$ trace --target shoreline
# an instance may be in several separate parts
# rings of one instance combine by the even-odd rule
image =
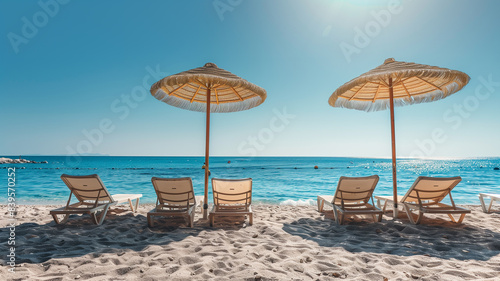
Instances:
[[[139,279],[158,280],[168,276],[172,280],[241,279],[260,280],[292,279],[309,280],[334,280],[338,278],[349,280],[463,280],[496,280],[500,266],[500,207],[490,214],[483,213],[478,205],[465,205],[473,210],[466,217],[463,224],[456,225],[450,222],[447,216],[430,216],[438,219],[424,219],[423,224],[413,226],[402,213],[399,221],[392,221],[391,216],[384,216],[381,223],[373,223],[371,219],[348,219],[345,225],[337,225],[331,217],[331,213],[322,214],[317,211],[315,206],[296,206],[261,204],[254,205],[254,224],[250,226],[240,220],[222,220],[212,228],[202,218],[199,207],[196,211],[194,227],[190,229],[182,219],[171,220],[159,219],[152,228],[147,227],[146,214],[155,204],[141,204],[136,215],[131,212],[127,205],[119,205],[111,209],[102,226],[91,225],[89,216],[72,218],[64,225],[55,225],[48,211],[61,205],[34,206],[30,205],[17,205],[15,236],[17,243],[15,273],[7,272],[9,267],[3,260],[0,273],[9,280],[24,278],[32,280],[111,280],[135,280]],[[1,243],[0,254],[7,253],[6,243]],[[5,215],[2,219],[2,232],[7,231]]]
[[[300,199],[293,202],[301,201],[305,201],[312,200],[311,204],[296,204],[298,205],[291,204],[273,203],[266,202],[252,201],[252,206],[279,206],[302,207],[316,207],[316,200],[308,199]],[[66,202],[58,204],[53,203],[45,204],[28,204],[20,203],[22,204],[17,203],[16,206],[19,207],[27,207],[34,206],[38,207],[57,208],[66,205]],[[469,208],[479,208],[482,206],[479,204],[455,204],[458,206]],[[150,206],[152,209],[155,205],[155,203],[148,202],[144,202],[140,201],[139,206]],[[0,209],[6,209],[8,205],[4,203],[0,203]],[[493,208],[494,210],[497,205],[500,212],[500,204],[496,203]],[[209,207],[212,203],[209,197]],[[117,205],[119,207],[123,205]]]

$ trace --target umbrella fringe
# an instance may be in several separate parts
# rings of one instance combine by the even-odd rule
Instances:
[[[445,80],[456,80],[461,82],[464,86],[469,82],[470,78],[467,74],[459,71],[436,67],[435,66],[419,65],[412,63],[396,62],[390,65],[393,67],[386,67],[386,65],[382,65],[358,77],[351,80],[340,87],[335,91],[336,93],[345,92],[360,83],[383,80],[388,81],[389,77],[391,77],[395,80],[399,77],[416,77],[437,78]],[[428,68],[417,68],[420,66],[426,67]]]
[[[225,113],[241,111],[250,109],[259,105],[263,102],[262,96],[256,96],[236,103],[223,103],[217,104],[216,101],[212,101],[210,105],[211,110],[209,111],[212,113]],[[176,107],[192,111],[201,112],[206,112],[206,103],[195,102],[191,102],[174,96],[170,96],[162,90],[158,90],[154,95],[155,98],[163,102]]]
[[[458,83],[454,82],[449,84],[443,89],[445,91],[437,90],[423,94],[409,97],[401,98],[394,99],[394,106],[404,106],[414,104],[424,103],[438,100],[443,99],[458,91],[461,87]],[[349,101],[348,99],[344,98],[335,97],[335,100],[332,101],[335,107],[339,107],[352,109],[370,112],[384,110],[389,109],[390,105],[390,99],[383,99],[375,100],[374,102],[366,101],[353,100]]]

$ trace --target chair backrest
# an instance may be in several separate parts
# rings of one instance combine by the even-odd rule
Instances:
[[[417,202],[421,199],[423,205],[429,205],[438,203],[444,199],[458,183],[462,180],[461,177],[427,177],[419,176],[407,192],[402,199],[402,202]]]
[[[248,209],[251,203],[252,191],[252,178],[240,179],[222,179],[212,178],[212,184],[213,192],[214,204],[218,209],[225,208],[231,209],[238,208]]]
[[[153,177],[151,180],[157,195],[157,205],[162,205],[162,207],[177,209],[182,209],[187,208],[191,206],[196,205],[196,201],[193,189],[192,179],[190,177],[180,178],[163,178]]]
[[[338,185],[335,194],[333,203],[337,205],[343,204],[347,204],[350,206],[364,205],[366,203],[371,199],[373,192],[379,180],[379,175],[373,175],[366,177],[340,177]]]
[[[63,181],[71,191],[74,196],[81,202],[89,203],[102,202],[114,202],[114,200],[97,174],[88,175],[80,176],[73,176],[64,174],[60,176]]]

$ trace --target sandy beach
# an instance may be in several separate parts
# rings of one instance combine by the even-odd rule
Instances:
[[[140,205],[137,214],[130,213],[124,205],[112,209],[102,226],[93,225],[88,217],[73,218],[65,225],[56,225],[49,214],[49,210],[59,206],[18,206],[17,223],[15,230],[16,250],[16,262],[15,273],[8,272],[9,266],[3,258],[0,270],[2,280],[163,280],[204,280],[208,279],[231,280],[333,280],[337,279],[358,280],[498,280],[500,276],[500,213],[485,214],[476,206],[467,206],[473,210],[461,225],[454,225],[445,218],[439,219],[426,219],[422,225],[411,225],[402,213],[400,222],[394,222],[386,215],[381,223],[372,223],[369,219],[356,218],[339,227],[331,218],[331,213],[323,214],[317,212],[314,206],[254,205],[254,223],[251,227],[240,221],[222,221],[212,228],[202,219],[198,209],[194,228],[188,228],[182,220],[158,220],[154,228],[147,228],[145,215],[154,205]],[[8,233],[6,213],[2,222],[1,237],[7,241]],[[3,257],[9,252],[5,242],[0,247]]]
[[[500,281],[500,35],[500,1],[446,0],[437,1],[353,0],[292,1],[288,0],[130,1],[0,0],[1,28],[0,111],[5,117],[0,124],[0,183],[4,188],[0,200],[0,281],[149,280],[349,280],[384,281],[407,280],[449,281],[476,280]],[[430,214],[408,218],[405,211],[393,216],[393,206]],[[334,219],[333,207],[344,215],[358,213],[370,215]],[[492,213],[484,213],[486,203],[494,202]]]

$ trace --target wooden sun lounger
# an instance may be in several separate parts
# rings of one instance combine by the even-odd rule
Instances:
[[[381,221],[383,213],[381,210],[374,206],[372,194],[378,182],[379,178],[377,175],[366,177],[341,177],[340,179],[334,196],[321,195],[317,197],[318,211],[323,213],[324,205],[332,207],[335,219],[338,224],[343,224],[346,215],[371,215],[375,221]],[[372,204],[369,203],[371,198]]]
[[[500,202],[500,194],[496,194],[480,193],[478,196],[480,201],[483,212],[487,213],[491,212],[491,209],[494,202]],[[486,208],[485,202],[484,198],[490,198],[490,202],[488,208]]]
[[[152,183],[157,195],[157,199],[155,208],[147,214],[148,227],[153,227],[153,216],[174,217],[184,217],[190,227],[193,227],[195,214],[195,210],[197,206],[202,206],[203,201],[203,197],[194,195],[193,187],[191,178],[162,178],[152,177]]]
[[[251,207],[252,185],[252,178],[242,179],[221,179],[213,178],[212,181],[214,204],[209,214],[210,225],[213,226],[215,222],[215,218],[221,216],[243,216],[247,215],[249,218],[249,225],[253,225],[253,213]]]
[[[461,181],[461,177],[451,177],[447,178],[435,177],[424,177],[420,176],[416,180],[404,196],[398,196],[398,200],[402,205],[411,223],[416,224],[420,223],[426,213],[431,214],[447,214],[453,222],[458,223],[462,222],[466,214],[470,213],[470,210],[456,206],[451,195],[451,190]],[[379,208],[384,201],[382,210],[385,212],[388,203],[394,203],[392,196],[375,196]],[[452,205],[448,205],[441,202],[446,196],[449,196]],[[453,215],[457,215],[460,215],[457,221]],[[413,211],[418,211],[418,214],[414,214]],[[417,216],[416,220],[413,216]]]
[[[96,225],[101,225],[110,207],[119,204],[128,202],[133,212],[136,212],[139,203],[139,199],[143,194],[124,194],[110,195],[110,194],[97,174],[85,176],[72,176],[64,174],[60,177],[70,190],[71,191],[66,206],[50,211],[50,213],[57,224],[66,223],[70,215],[75,214],[89,214]],[[79,202],[71,204],[72,195],[74,195]],[[136,200],[135,209],[132,200]],[[59,219],[58,215],[63,215],[63,219]]]

